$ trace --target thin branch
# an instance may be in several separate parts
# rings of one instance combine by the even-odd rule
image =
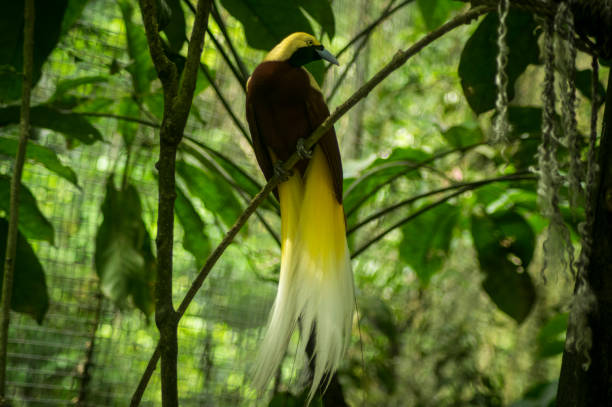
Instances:
[[[492,9],[491,7],[481,6],[472,9],[458,16],[426,35],[405,51],[398,51],[392,60],[358,90],[345,102],[334,110],[332,114],[304,141],[305,148],[309,149],[313,147],[322,136],[330,130],[335,123],[357,103],[369,94],[369,92],[394,71],[403,65],[409,58],[434,41],[455,28],[468,23]],[[177,310],[178,319],[183,315],[215,264],[243,226],[255,210],[281,181],[281,175],[274,175],[259,193],[255,195],[248,206],[228,231],[220,243],[209,256],[190,287]],[[301,158],[294,152],[283,164],[282,168],[286,171],[291,170]],[[154,369],[159,356],[156,351],[152,356],[144,375],[151,376],[149,370]]]
[[[411,172],[426,166],[435,161],[456,152],[463,153],[479,146],[486,144],[486,142],[479,142],[473,144],[448,150],[434,155],[425,160],[418,162],[400,161],[378,166],[367,172],[351,184],[347,189],[344,195],[346,197],[366,179],[376,173],[391,167],[400,166],[406,166],[406,169],[396,174],[377,186],[371,193],[363,197],[348,211],[346,213],[347,218],[353,215],[356,211],[362,205],[378,191],[385,186],[391,183],[398,178],[403,176],[410,172]]]
[[[220,88],[216,84],[213,79],[205,64],[201,63],[200,67],[205,76],[213,88],[219,99],[229,115],[236,126],[240,131],[244,139],[252,146],[252,142],[250,137],[246,129],[233,111],[229,103],[226,98],[222,95]]]
[[[476,181],[459,183],[455,184],[416,195],[401,201],[379,211],[375,212],[361,221],[349,228],[347,232],[349,235],[367,224],[399,208],[413,203],[418,200],[441,193],[461,188],[469,187],[473,189],[496,182],[501,182],[525,180],[536,180],[536,176],[527,176],[528,172],[524,171],[508,175]]]
[[[20,134],[15,162],[15,166],[11,181],[10,192],[9,221],[5,256],[3,282],[1,298],[0,347],[0,405],[8,405],[6,398],[6,379],[7,357],[8,333],[15,266],[18,234],[19,199],[21,180],[30,128],[30,105],[32,81],[35,14],[35,0],[26,0],[24,7],[23,71],[20,119]]]

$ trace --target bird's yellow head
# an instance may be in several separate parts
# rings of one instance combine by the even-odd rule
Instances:
[[[309,34],[301,32],[297,32],[288,36],[273,48],[266,56],[264,61],[286,61],[295,66],[301,66],[309,62],[321,59],[324,59],[334,64],[339,65],[335,57],[325,49],[316,38]]]

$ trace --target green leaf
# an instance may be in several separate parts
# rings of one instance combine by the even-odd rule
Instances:
[[[26,158],[30,159],[41,164],[49,170],[55,173],[59,176],[67,180],[79,188],[76,174],[71,167],[63,165],[54,151],[47,147],[29,141],[26,152]],[[18,140],[11,138],[0,136],[0,154],[12,157],[16,156],[18,145]]]
[[[137,134],[140,125],[138,123],[126,120],[118,120],[116,124],[118,133],[121,134],[125,146],[129,148],[132,144]],[[135,118],[139,118],[140,114],[140,110],[136,102],[130,98],[123,98],[119,101],[118,108],[118,115]]]
[[[332,7],[331,6],[331,1],[323,0],[293,0],[316,21],[321,25],[324,33],[327,33],[330,40],[335,36],[335,21]]]
[[[49,306],[49,300],[44,270],[34,251],[24,236],[18,231],[17,240],[17,244],[14,267],[14,276],[11,301],[11,309],[17,312],[30,315],[40,324],[42,323]],[[0,217],[0,265],[0,291],[3,283],[5,257],[8,232],[8,222],[4,219]]]
[[[23,53],[24,0],[3,1],[0,17],[0,105],[20,98],[22,85]],[[33,62],[33,75],[32,86],[36,84],[40,78],[42,66],[52,51],[56,46],[60,37],[64,15],[68,5],[68,0],[48,0],[36,2],[35,13]]]
[[[454,126],[441,133],[444,138],[451,147],[459,148],[475,144],[484,140],[484,136],[477,122],[467,122],[460,125]]]
[[[442,0],[417,0],[417,4],[424,20],[427,29],[431,31],[441,25],[447,18],[450,12],[463,7],[462,3],[456,1]]]
[[[126,31],[127,47],[127,51],[131,61],[126,69],[130,74],[132,78],[132,84],[134,91],[134,96],[139,99],[149,92],[150,84],[156,77],[155,70],[149,54],[145,31],[141,24],[137,24],[132,21],[134,10],[132,3],[126,0],[121,0],[119,3]]]
[[[401,228],[403,237],[399,247],[400,258],[409,265],[415,272],[423,286],[427,286],[432,276],[442,268],[447,258],[453,232],[460,214],[459,207],[444,203],[424,213]]]
[[[352,213],[355,209],[372,196],[378,190],[380,186],[388,182],[392,179],[403,174],[407,177],[414,178],[419,178],[419,174],[412,171],[413,167],[422,161],[430,157],[430,155],[420,150],[409,148],[400,147],[395,149],[387,158],[378,158],[363,171],[361,176],[355,180],[345,189],[344,200],[344,207],[347,215]]]
[[[226,10],[243,25],[247,42],[250,47],[268,51],[289,34],[300,31],[309,33],[313,33],[313,29],[300,7],[304,7],[315,19],[324,17],[325,24],[324,28],[328,34],[335,29],[329,23],[329,11],[325,11],[329,5],[327,0],[309,0],[304,3],[296,0],[221,0],[221,3]]]
[[[167,26],[163,28],[163,31],[166,35],[169,44],[170,50],[177,53],[182,49],[183,45],[187,39],[186,34],[186,28],[184,12],[181,6],[181,0],[165,0],[168,6],[171,14]]]
[[[576,87],[584,96],[590,100],[592,99],[592,70],[586,69],[584,70],[577,70],[576,72],[575,81]],[[596,92],[598,96],[600,103],[605,100],[605,89],[599,80],[596,86]]]
[[[38,208],[36,199],[29,189],[25,185],[21,184],[19,198],[19,212],[18,225],[20,232],[24,234],[28,239],[41,240],[54,244],[54,230],[51,224]],[[8,216],[10,209],[10,186],[11,180],[8,176],[0,175],[0,210],[4,211]]]
[[[68,4],[66,9],[62,23],[60,37],[67,33],[74,25],[82,15],[83,11],[89,0],[68,0]]]
[[[538,348],[538,355],[543,358],[555,356],[563,353],[565,342],[565,334],[567,329],[569,316],[568,313],[561,313],[554,316],[541,327],[537,338]]]
[[[147,316],[153,312],[154,304],[155,259],[151,247],[151,240],[142,218],[142,209],[138,192],[133,185],[128,185],[125,190],[116,190],[113,184],[113,173],[107,178],[106,195],[101,208],[104,219],[98,229],[96,237],[95,262],[95,268],[100,281],[103,294],[109,298],[120,308],[127,307],[128,297],[132,299],[133,304]]]
[[[194,256],[198,264],[203,264],[211,250],[211,244],[205,232],[205,225],[191,202],[181,188],[176,187],[177,196],[175,206],[175,213],[184,230],[183,239],[183,247]]]
[[[494,13],[489,13],[483,20],[473,34],[468,40],[462,52],[458,70],[464,94],[471,108],[477,115],[494,108],[496,97],[495,75],[497,70],[496,59],[498,53],[497,40],[498,16]],[[514,10],[510,10],[507,19],[507,44],[509,49],[508,62],[506,70],[508,77],[508,99],[512,100],[514,96],[514,85],[516,80],[529,64],[537,64],[539,60],[539,49],[537,41],[536,24],[531,13]]]
[[[242,24],[247,42],[250,47],[262,50],[269,51],[284,38],[290,34],[301,31],[313,34],[314,30],[306,17],[302,8],[321,24],[324,30],[332,38],[335,29],[328,0],[309,0],[305,1],[291,0],[220,0],[223,7]],[[316,61],[305,66],[315,78],[320,85],[323,80],[324,64],[320,61]]]
[[[44,128],[58,132],[71,139],[75,139],[85,144],[92,144],[97,141],[102,140],[102,135],[84,116],[73,113],[66,113],[53,107],[46,105],[39,105],[31,108],[31,125],[34,127]],[[0,109],[0,127],[11,124],[18,124],[20,115],[20,106],[9,106]]]
[[[556,397],[558,389],[558,380],[544,383],[537,383],[526,390],[522,400],[517,401],[511,404],[510,407],[554,407],[556,404]]]
[[[79,88],[80,86],[93,84],[104,83],[108,81],[108,77],[102,76],[96,75],[98,76],[87,76],[64,80],[60,81],[57,85],[54,93],[50,99],[49,98],[49,103],[56,103],[61,101],[65,96],[68,93],[72,90]]]
[[[524,218],[515,212],[506,211],[484,216],[473,215],[471,219],[471,228],[472,236],[481,270],[487,274],[482,286],[499,309],[520,323],[524,321],[534,305],[536,293],[532,280],[526,271],[532,258],[535,245],[535,236],[530,226]]]
[[[242,212],[242,208],[231,187],[219,176],[208,171],[204,168],[194,166],[183,161],[177,161],[176,166],[178,175],[182,178],[192,195],[198,197],[204,206],[214,214],[220,218],[226,226],[230,227]]]

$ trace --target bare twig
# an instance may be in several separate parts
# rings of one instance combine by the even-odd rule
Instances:
[[[332,128],[333,124],[337,121],[374,88],[394,71],[403,65],[409,58],[413,56],[426,46],[450,31],[459,26],[469,23],[476,18],[493,8],[485,6],[478,6],[458,16],[426,35],[405,51],[398,51],[392,60],[333,112],[306,140],[304,144],[307,149],[312,148],[322,136]],[[209,256],[190,287],[177,310],[179,320],[188,307],[213,267],[245,223],[267,196],[281,181],[280,175],[275,175],[253,199],[226,234],[222,240]],[[150,370],[154,370],[160,353],[154,352],[141,381],[146,380],[145,376],[151,377]],[[288,171],[302,158],[295,152],[283,164],[282,168]],[[138,405],[139,399],[135,404],[133,399],[133,406]],[[146,388],[146,382],[142,385]]]
[[[7,358],[8,330],[10,322],[10,313],[17,245],[18,227],[19,197],[22,173],[25,160],[28,136],[30,129],[30,105],[32,81],[35,13],[35,0],[26,0],[24,7],[23,71],[20,120],[20,134],[13,175],[11,179],[9,219],[5,257],[1,304],[0,341],[0,405],[10,405],[6,398],[6,376]]]
[[[529,173],[525,171],[508,175],[476,181],[459,183],[430,191],[410,197],[372,214],[348,229],[347,234],[350,234],[369,223],[399,208],[413,203],[418,200],[441,193],[462,188],[468,188],[475,189],[485,185],[497,182],[501,182],[525,180],[536,180],[535,176],[525,175]]]

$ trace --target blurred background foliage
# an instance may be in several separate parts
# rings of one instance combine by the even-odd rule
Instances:
[[[512,11],[508,18],[511,135],[507,146],[488,146],[495,96],[497,16],[494,12],[435,41],[388,78],[336,124],[345,166],[345,204],[357,291],[357,308],[352,345],[339,377],[346,398],[350,405],[455,406],[549,406],[554,402],[572,284],[568,270],[549,270],[542,276],[541,241],[546,222],[538,210],[534,168],[541,129],[541,64],[538,23],[530,13]],[[158,339],[152,319],[153,304],[157,134],[163,107],[162,93],[148,51],[137,2],[130,0],[47,0],[36,2],[35,75],[31,133],[23,182],[12,321],[9,340],[8,392],[15,406],[80,405],[121,406],[127,403]],[[264,182],[254,160],[244,119],[244,84],[249,73],[278,40],[295,30],[315,33],[342,64],[338,67],[310,64],[333,110],[400,50],[468,7],[452,0],[219,0],[211,15],[194,102],[177,164],[175,302],[179,301],[206,257]],[[179,326],[179,392],[182,405],[299,405],[301,387],[294,346],[268,395],[260,400],[249,386],[249,368],[274,295],[280,258],[278,204],[270,197],[216,266]],[[6,3],[0,24],[0,257],[6,244],[9,181],[16,145],[22,45],[23,0]],[[159,22],[164,29],[167,53],[180,68],[186,51],[186,32],[194,18],[190,1],[158,0]],[[586,135],[591,97],[587,56],[578,54],[578,129]],[[568,210],[566,194],[561,208],[577,245],[575,228],[584,216],[582,209]],[[159,404],[159,382],[155,374],[142,405]]]

